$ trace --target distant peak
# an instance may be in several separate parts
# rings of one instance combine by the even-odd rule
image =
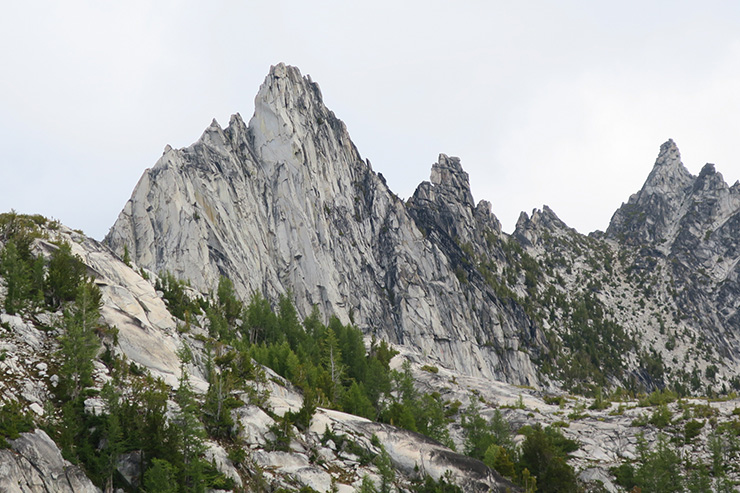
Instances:
[[[450,157],[444,154],[439,154],[438,161],[433,164],[430,181],[437,186],[453,186],[462,185],[466,188],[469,188],[469,175],[463,170],[458,157]]]
[[[250,128],[255,118],[268,124],[275,131],[282,131],[283,124],[287,124],[286,130],[291,131],[297,123],[316,127],[328,119],[334,119],[333,114],[324,106],[320,88],[307,76],[302,76],[300,70],[295,67],[280,63],[271,67],[255,98],[255,113],[250,123]],[[274,119],[281,122],[276,127]]]
[[[560,229],[567,229],[568,227],[549,206],[544,205],[542,209],[533,209],[531,216],[530,216],[524,211],[521,212],[515,227],[515,231],[521,231],[527,229],[534,229],[543,228],[551,230]]]
[[[283,62],[271,66],[269,72],[269,76],[278,77],[284,77],[290,75],[288,74],[295,75],[301,77],[300,71],[296,66],[287,65]]]
[[[229,123],[229,126],[237,125],[241,126],[245,125],[245,123],[241,115],[237,111],[237,113],[231,115]]]
[[[667,141],[662,144],[660,149],[661,153],[666,151],[673,150],[678,151],[678,148],[676,144],[673,140],[673,139],[669,138]]]
[[[664,239],[671,226],[677,220],[681,205],[697,179],[683,165],[678,147],[671,138],[661,145],[659,153],[652,170],[640,191],[630,197],[628,202],[615,212],[606,233],[614,237],[621,237],[629,243],[651,242]]]

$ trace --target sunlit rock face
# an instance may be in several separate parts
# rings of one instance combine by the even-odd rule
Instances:
[[[260,291],[272,299],[290,292],[301,315],[308,315],[316,304],[322,313],[337,315],[344,323],[352,320],[367,333],[416,348],[433,359],[466,373],[501,378],[517,383],[536,384],[539,379],[528,354],[519,349],[540,344],[541,335],[517,304],[500,301],[481,278],[475,276],[461,246],[470,244],[476,253],[490,255],[487,239],[501,237],[500,226],[486,201],[474,205],[467,176],[457,159],[442,155],[432,170],[431,183],[423,183],[408,204],[394,195],[356,150],[343,123],[324,106],[318,86],[292,66],[273,66],[255,98],[255,113],[247,125],[237,113],[224,130],[214,121],[195,144],[185,149],[167,149],[155,166],[145,172],[104,242],[121,256],[127,247],[134,262],[155,272],[168,270],[204,292],[216,288],[220,274],[231,278],[243,300]]]

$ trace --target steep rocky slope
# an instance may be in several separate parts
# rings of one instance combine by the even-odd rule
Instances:
[[[398,488],[407,486],[422,474],[438,480],[450,474],[465,491],[503,491],[517,488],[479,461],[465,457],[422,435],[329,409],[317,408],[308,429],[290,428],[287,450],[275,450],[276,426],[286,412],[299,412],[304,398],[296,388],[266,367],[261,378],[245,382],[243,390],[231,392],[239,404],[231,409],[238,446],[243,450],[243,461],[236,465],[219,441],[205,440],[204,457],[233,482],[232,491],[273,491],[281,487],[291,491],[306,487],[319,491],[353,492],[366,476],[380,485],[380,472],[372,460],[386,450]],[[149,375],[162,382],[170,395],[162,419],[172,420],[178,409],[175,394],[184,368],[201,405],[209,385],[206,376],[212,363],[206,317],[195,318],[187,329],[171,315],[161,292],[155,291],[156,275],[125,264],[97,241],[52,222],[42,228],[33,244],[33,252],[48,260],[61,244],[69,244],[74,255],[81,261],[101,293],[101,309],[96,331],[104,344],[94,361],[93,382],[85,390],[84,409],[87,416],[104,416],[111,411],[104,397],[104,386],[112,382],[121,387],[121,396],[130,398],[142,390],[138,375]],[[57,430],[64,426],[64,409],[59,409],[55,395],[61,374],[59,349],[66,313],[35,308],[11,316],[0,308],[0,439],[8,433],[2,406],[16,402],[34,425]],[[43,430],[36,428],[8,441],[10,448],[0,448],[0,490],[11,492],[61,491],[90,492],[100,491],[79,467],[63,459],[59,448]],[[141,454],[135,451],[117,456],[118,483],[133,488],[142,485]],[[6,279],[0,278],[0,300],[8,296]],[[123,363],[133,371],[123,379],[117,369]],[[182,362],[183,351],[191,356],[188,364]],[[104,452],[107,443],[103,439],[98,446]],[[188,296],[198,297],[192,289]],[[325,438],[329,432],[334,441]]]
[[[370,459],[386,451],[396,474],[395,485],[403,490],[421,472],[437,480],[450,476],[466,491],[517,491],[516,487],[476,460],[470,459],[418,434],[329,409],[317,408],[307,429],[292,428],[287,450],[274,450],[276,426],[287,411],[299,412],[304,398],[298,390],[274,372],[266,368],[264,378],[247,384],[268,399],[256,403],[250,390],[234,393],[242,403],[231,411],[238,429],[238,442],[246,454],[240,465],[233,462],[221,443],[208,439],[205,454],[225,476],[234,480],[233,491],[284,488],[291,491],[307,486],[317,491],[356,491],[365,476],[380,485],[380,471]],[[731,444],[738,428],[738,399],[713,402],[694,398],[669,403],[665,412],[653,403],[644,404],[624,396],[591,410],[594,399],[544,392],[431,366],[427,355],[399,345],[400,354],[393,359],[394,368],[409,360],[416,384],[421,391],[436,392],[440,401],[458,404],[460,411],[476,401],[485,420],[500,410],[521,444],[526,426],[554,426],[580,446],[570,458],[584,486],[596,491],[621,491],[610,469],[640,459],[640,440],[653,449],[662,433],[671,436],[689,463],[712,463],[718,442],[727,465],[726,476],[737,482],[740,471],[733,464],[737,455]],[[155,275],[125,265],[97,242],[62,226],[55,226],[35,242],[35,251],[48,258],[60,241],[69,243],[102,292],[101,327],[118,327],[117,337],[112,339],[110,330],[101,330],[104,344],[122,359],[169,383],[174,394],[181,369],[178,350],[186,346],[194,358],[186,367],[200,400],[209,384],[204,378],[209,359],[204,341],[210,340],[206,319],[196,318],[188,329],[168,312],[162,293],[154,291]],[[0,370],[0,405],[17,400],[39,425],[51,426],[60,416],[50,403],[59,378],[57,354],[62,312],[35,311],[18,315],[0,314]],[[99,491],[78,467],[66,462],[46,433],[38,429],[10,441],[11,447],[0,451],[0,487],[8,491]],[[105,414],[108,408],[99,395],[105,383],[111,381],[112,365],[101,352],[95,361],[94,384],[87,390],[86,413]],[[539,224],[564,235],[573,234],[547,208],[520,222],[519,233],[535,241]],[[141,470],[135,452],[120,455],[116,468],[129,485],[141,484]],[[457,450],[464,450],[465,434],[457,411],[448,426]],[[690,438],[685,431],[691,422],[698,429]],[[669,416],[661,424],[654,419],[663,411]],[[6,297],[4,281],[0,299]],[[171,400],[167,407],[177,409]]]
[[[423,183],[408,206],[403,203],[361,157],[350,140],[345,126],[324,106],[318,86],[294,68],[280,65],[273,67],[255,99],[255,113],[247,126],[237,113],[224,130],[215,121],[193,146],[178,150],[167,148],[158,163],[144,174],[105,241],[121,257],[127,249],[135,263],[155,272],[170,271],[203,292],[214,289],[221,274],[229,277],[244,300],[259,291],[272,299],[290,290],[301,315],[308,315],[314,305],[385,339],[413,347],[446,364],[465,372],[534,385],[539,380],[527,350],[536,355],[542,346],[542,335],[517,303],[501,299],[468,264],[462,246],[500,258],[501,229],[487,202],[473,203],[468,180],[457,159],[444,156],[433,166],[431,183]]]

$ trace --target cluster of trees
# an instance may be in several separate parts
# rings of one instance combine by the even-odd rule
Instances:
[[[76,399],[60,397],[61,411],[58,419],[49,421],[44,427],[61,448],[65,458],[84,467],[87,474],[96,484],[106,489],[127,486],[116,473],[117,460],[125,456],[141,471],[139,487],[150,493],[202,492],[210,488],[232,488],[235,484],[217,471],[214,465],[204,460],[206,432],[201,405],[190,385],[187,373],[183,370],[178,390],[172,395],[167,385],[145,373],[134,365],[106,351],[102,360],[108,365],[112,379],[104,385],[99,394],[105,404],[106,414],[84,412],[84,399],[99,392],[88,388]],[[167,405],[171,399],[177,406]]]
[[[414,387],[410,368],[407,364],[401,371],[390,370],[390,361],[396,353],[384,342],[373,341],[368,351],[365,347],[361,331],[350,324],[344,325],[335,317],[331,317],[328,324],[323,324],[317,308],[301,323],[290,298],[282,296],[275,311],[261,294],[254,294],[247,307],[237,300],[230,280],[222,276],[215,296],[204,309],[209,321],[210,335],[216,340],[232,349],[216,358],[218,372],[213,375],[223,385],[239,379],[251,359],[270,368],[303,390],[306,403],[303,415],[295,417],[295,424],[307,426],[316,405],[332,408],[422,433],[448,445],[452,445],[447,427],[450,420],[438,394],[420,394]]]
[[[728,493],[736,491],[734,483],[727,476],[728,465],[734,462],[733,457],[737,451],[737,438],[718,430],[709,439],[711,456],[708,464],[701,461],[693,462],[683,459],[667,435],[660,433],[656,444],[651,450],[642,436],[638,436],[638,459],[634,464],[626,463],[612,469],[618,484],[628,490],[637,491],[648,491],[658,493],[678,493],[682,492],[697,493],[711,491],[719,493]]]
[[[43,256],[33,254],[32,247],[33,241],[41,235],[39,227],[47,222],[42,216],[25,216],[12,213],[0,214],[0,238],[4,247],[0,251],[0,274],[5,282],[6,292],[4,307],[6,313],[17,314],[25,310],[57,310],[66,302],[74,301],[77,297],[79,284],[86,280],[86,267],[72,252],[69,244],[59,243],[47,262]]]
[[[53,388],[55,398],[48,404],[44,420],[39,423],[57,443],[66,459],[81,466],[96,484],[107,489],[124,486],[116,475],[116,462],[124,453],[133,452],[142,473],[140,486],[149,493],[204,491],[208,488],[232,487],[232,483],[217,472],[214,466],[203,459],[205,433],[200,406],[185,376],[174,398],[177,406],[170,421],[166,417],[171,392],[163,382],[156,381],[122,359],[115,357],[108,347],[101,358],[109,367],[112,380],[99,391],[94,388],[94,362],[102,350],[101,337],[114,344],[117,330],[100,324],[101,294],[80,258],[73,254],[70,244],[58,241],[48,258],[33,253],[32,242],[42,236],[41,226],[51,226],[42,216],[24,216],[12,212],[0,215],[0,273],[6,289],[3,307],[7,314],[20,314],[44,311],[61,312],[57,322],[59,349],[51,356],[52,372],[60,378]],[[7,446],[7,439],[17,438],[19,432],[31,430],[36,424],[30,415],[20,412],[20,403],[8,403],[0,408],[0,446]],[[99,394],[103,399],[108,414],[98,415],[85,411],[85,400]]]
[[[438,393],[424,394],[416,390],[409,363],[405,363],[400,370],[390,370],[389,361],[396,354],[383,342],[373,341],[369,349],[365,349],[361,332],[351,325],[344,325],[335,317],[323,325],[317,309],[300,324],[295,308],[288,297],[281,298],[276,310],[259,294],[254,295],[246,307],[238,302],[228,279],[222,277],[216,295],[205,310],[210,322],[210,335],[233,349],[215,358],[221,380],[234,381],[251,358],[270,368],[302,389],[305,398],[303,407],[298,413],[287,413],[273,431],[277,438],[276,448],[288,449],[290,427],[307,428],[316,405],[329,407],[419,432],[455,449],[447,427],[459,410],[460,403],[444,403]],[[463,412],[461,420],[465,436],[465,453],[482,461],[503,475],[524,486],[528,491],[565,492],[577,490],[577,480],[572,467],[567,464],[568,454],[577,449],[577,443],[564,437],[556,427],[522,429],[526,437],[521,447],[515,446],[509,425],[498,410],[490,421],[481,416],[476,397],[471,406]],[[433,484],[428,482],[416,486],[433,488],[427,491],[454,491],[452,483]]]
[[[514,443],[510,426],[499,410],[495,411],[491,419],[487,421],[481,414],[477,399],[473,397],[470,405],[463,413],[461,422],[465,435],[465,454],[478,459],[504,476],[519,484],[528,492],[579,492],[576,475],[572,467],[567,463],[568,455],[578,449],[578,443],[564,437],[557,427],[525,427],[518,431],[526,437],[520,447]]]

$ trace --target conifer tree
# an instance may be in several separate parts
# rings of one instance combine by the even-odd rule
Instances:
[[[73,254],[69,243],[62,243],[51,255],[49,262],[46,283],[47,301],[52,308],[58,308],[62,302],[75,300],[77,293],[77,288],[84,279],[86,272],[86,267],[79,257]]]
[[[100,346],[100,342],[94,331],[100,317],[101,295],[99,290],[91,280],[78,285],[76,301],[71,308],[65,310],[63,324],[64,331],[60,338],[60,345],[59,356],[61,360],[60,375],[68,398],[74,400],[78,398],[83,388],[92,384],[93,360]]]
[[[683,477],[681,473],[681,460],[668,439],[664,434],[660,434],[653,450],[649,450],[643,437],[638,436],[638,452],[641,464],[635,475],[636,482],[643,490],[658,493],[666,493],[683,491]]]
[[[29,270],[27,264],[23,261],[13,240],[9,240],[0,254],[0,274],[5,280],[7,290],[4,305],[5,311],[10,314],[16,314],[25,306],[30,288],[30,279]]]
[[[233,407],[238,404],[231,396],[231,392],[234,387],[234,380],[233,375],[230,371],[218,372],[212,368],[209,375],[209,385],[203,406],[206,424],[210,436],[218,438],[232,438],[232,431],[234,422],[230,412]]]
[[[342,380],[345,370],[343,365],[341,352],[337,338],[333,329],[328,328],[322,341],[322,363],[324,367],[329,374],[330,381],[329,398],[334,403],[339,401],[342,385]]]
[[[222,313],[229,325],[233,325],[237,319],[241,316],[244,307],[237,297],[231,280],[224,276],[220,276],[219,283],[217,290],[217,297],[219,306],[221,307]]]
[[[151,465],[144,474],[144,490],[148,493],[176,493],[178,491],[174,467],[168,461],[160,459],[153,459]]]
[[[205,450],[204,440],[205,432],[199,417],[199,404],[195,397],[183,362],[181,366],[181,375],[178,388],[175,395],[175,400],[179,407],[179,410],[172,421],[177,434],[179,468],[178,475],[178,481],[183,491],[194,492],[201,492],[205,490],[204,471],[204,465],[201,457]]]
[[[378,469],[381,480],[380,493],[390,493],[393,489],[393,483],[395,480],[395,471],[390,457],[385,448],[381,444],[381,451],[380,455],[376,457],[375,464]]]

